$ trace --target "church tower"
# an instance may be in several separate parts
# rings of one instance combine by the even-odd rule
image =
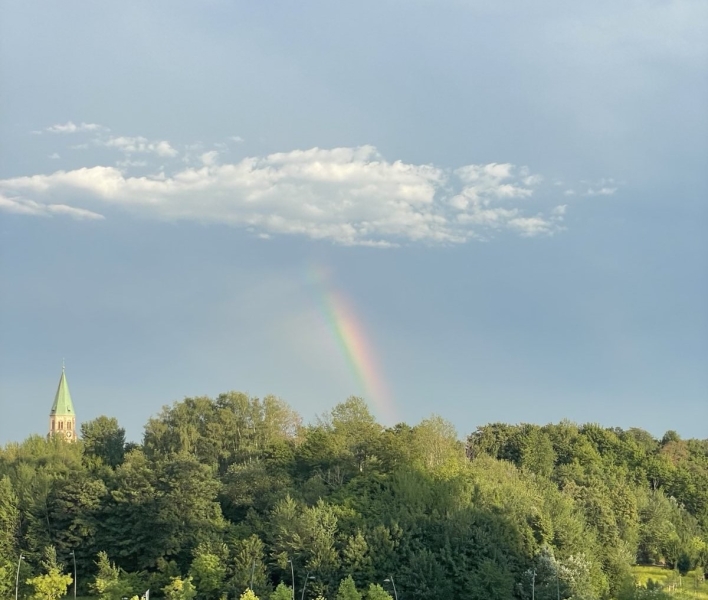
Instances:
[[[75,413],[66,378],[64,365],[53,405],[50,412],[49,433],[49,437],[54,435],[63,436],[67,441],[74,442],[77,440],[76,429],[76,420]]]

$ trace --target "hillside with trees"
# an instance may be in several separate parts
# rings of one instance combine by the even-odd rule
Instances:
[[[142,594],[177,599],[292,598],[293,574],[297,598],[382,599],[397,596],[407,600],[457,599],[465,600],[544,599],[607,599],[662,598],[652,583],[637,587],[632,565],[661,565],[688,579],[702,575],[708,565],[708,440],[684,440],[670,430],[660,440],[640,429],[623,430],[564,422],[544,426],[492,424],[474,430],[463,443],[452,425],[438,417],[388,428],[378,423],[361,399],[351,398],[307,426],[287,404],[275,397],[260,399],[234,392],[215,398],[188,398],[167,408],[146,423],[142,444],[126,443],[124,431],[115,418],[102,417],[81,426],[81,441],[74,444],[36,436],[0,449],[0,598],[14,597],[17,564],[20,597],[53,598],[40,586],[66,591],[76,562],[79,595],[115,600]]]

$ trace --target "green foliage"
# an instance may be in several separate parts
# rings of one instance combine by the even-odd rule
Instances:
[[[9,477],[6,475],[0,478],[0,561],[10,561],[17,553],[18,536],[20,532],[20,519],[19,500],[13,488],[12,483]]]
[[[61,573],[58,568],[53,568],[47,573],[27,580],[27,582],[34,590],[33,598],[37,600],[57,600],[65,595],[68,587],[73,581],[72,576]]]
[[[682,552],[679,557],[677,561],[677,569],[682,576],[687,575],[692,568],[692,563],[691,558],[688,553]]]
[[[336,596],[336,600],[361,600],[362,596],[357,590],[353,577],[349,576],[342,580],[339,585]]]
[[[167,408],[147,423],[143,444],[127,444],[116,420],[102,417],[83,425],[83,441],[77,445],[36,436],[0,449],[0,597],[11,595],[19,552],[28,557],[20,566],[21,595],[31,593],[26,583],[54,568],[37,571],[45,546],[56,545],[56,556],[44,563],[71,565],[76,551],[80,595],[90,590],[103,600],[140,596],[148,588],[172,598],[238,598],[250,588],[257,597],[292,600],[292,568],[299,596],[306,580],[305,597],[390,598],[393,588],[382,582],[393,574],[399,595],[408,600],[447,598],[466,600],[527,598],[535,581],[535,599],[570,598],[586,600],[643,597],[668,591],[669,579],[662,580],[662,590],[634,585],[629,568],[636,562],[667,566],[659,571],[692,578],[690,567],[708,568],[708,440],[684,440],[670,431],[660,441],[641,429],[612,429],[593,424],[518,425],[492,424],[476,429],[463,446],[453,425],[436,416],[413,426],[400,424],[388,429],[378,424],[363,399],[351,397],[305,428],[288,405],[275,397],[260,399],[234,392],[214,398],[188,398]]]
[[[96,563],[97,571],[93,582],[90,587],[92,593],[98,596],[100,600],[120,600],[125,597],[132,597],[135,593],[144,591],[145,587],[145,581],[143,573],[129,573],[118,567],[110,560],[106,552],[99,552]]]
[[[393,600],[393,597],[385,591],[381,585],[371,583],[368,588],[365,596],[366,600]]]
[[[32,587],[34,592],[32,598],[35,600],[57,600],[65,595],[68,587],[73,581],[72,577],[63,573],[61,566],[57,562],[55,547],[49,546],[45,548],[44,557],[41,563],[43,569],[43,573],[27,580],[27,584]]]
[[[191,600],[198,594],[195,588],[192,584],[192,578],[188,576],[185,580],[180,577],[174,577],[162,590],[166,599],[169,600]]]
[[[220,595],[223,588],[226,575],[226,569],[223,558],[209,551],[206,546],[200,546],[195,552],[195,556],[192,562],[189,573],[195,584],[200,596],[208,600],[217,599]]]
[[[249,588],[248,588],[240,595],[239,600],[259,600],[258,596]]]
[[[287,586],[282,582],[277,585],[274,591],[270,596],[270,600],[292,600],[293,596],[293,592],[291,587]]]
[[[117,419],[100,416],[94,420],[81,424],[81,435],[84,446],[84,457],[88,464],[95,466],[104,465],[114,468],[118,466],[123,462],[125,451],[125,430],[119,427]]]

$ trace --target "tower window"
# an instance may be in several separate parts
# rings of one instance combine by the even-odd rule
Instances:
[[[59,425],[59,430],[63,430],[63,426],[64,424],[61,420],[58,425]]]

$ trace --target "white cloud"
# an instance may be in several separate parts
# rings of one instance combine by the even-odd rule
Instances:
[[[105,131],[108,129],[101,125],[93,123],[84,123],[76,124],[70,121],[64,124],[56,124],[46,128],[45,131],[52,133],[66,133],[89,132]]]
[[[148,218],[224,223],[243,227],[263,237],[279,234],[293,234],[349,245],[387,246],[413,242],[438,243],[461,243],[494,231],[506,230],[526,236],[550,234],[559,229],[565,207],[556,207],[547,217],[537,212],[532,217],[523,213],[534,191],[524,182],[535,176],[510,164],[467,165],[453,172],[433,166],[385,161],[372,146],[348,148],[298,150],[261,157],[250,157],[233,164],[216,164],[217,152],[204,152],[201,166],[186,167],[168,175],[130,176],[116,167],[101,166],[0,180],[0,191],[27,199],[12,201],[24,207],[45,206],[36,204],[71,198],[73,204],[91,208],[106,204]],[[149,143],[143,138],[114,138],[116,147],[125,148]]]
[[[610,196],[615,194],[618,190],[621,183],[612,178],[602,178],[595,182],[581,181],[581,183],[588,185],[588,189],[582,194],[585,196]]]
[[[117,149],[126,154],[132,154],[141,153],[145,154],[150,153],[163,157],[174,157],[179,153],[166,141],[151,141],[141,136],[133,137],[120,136],[118,137],[111,137],[106,140],[97,140],[98,144]]]
[[[228,139],[236,143],[243,143],[245,140],[240,136],[230,136]]]
[[[606,196],[613,195],[617,192],[618,188],[616,187],[602,187],[597,189],[589,188],[585,193],[585,195],[590,196]]]
[[[60,157],[61,156],[57,153],[55,152],[50,155],[47,157],[53,160],[59,159]]]
[[[209,151],[201,155],[201,160],[204,166],[210,166],[216,164],[219,153],[218,151]]]
[[[126,160],[117,161],[115,165],[122,168],[137,167],[143,167],[147,166],[147,162],[143,160],[138,160],[124,159]]]
[[[99,220],[104,219],[103,215],[89,210],[73,207],[63,204],[45,204],[30,200],[19,198],[11,198],[0,194],[0,210],[11,213],[35,216],[40,216],[47,217],[55,214],[68,216],[78,220]]]

